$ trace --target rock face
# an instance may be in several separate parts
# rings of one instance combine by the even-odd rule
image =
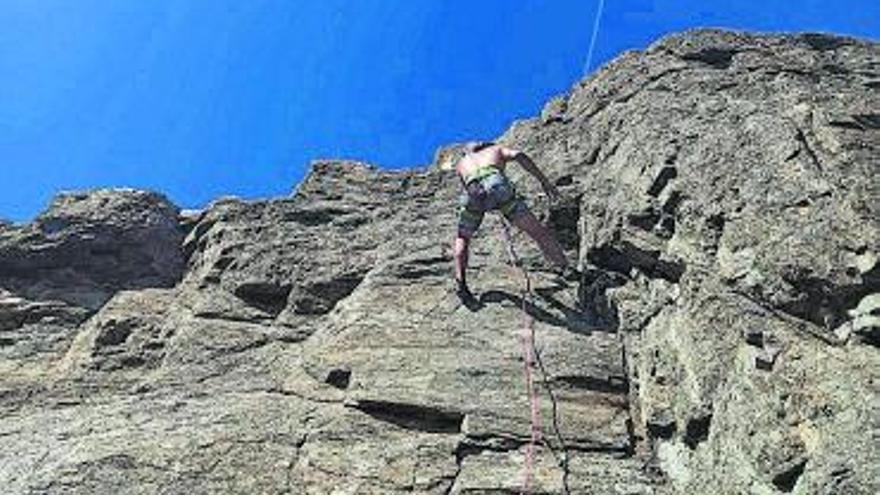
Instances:
[[[548,271],[534,245],[519,234],[514,240],[535,290],[525,302],[518,270],[508,264],[498,220],[490,216],[473,243],[470,278],[482,306],[470,311],[451,294],[451,242],[456,220],[457,182],[443,166],[452,148],[443,149],[431,168],[388,173],[359,162],[319,161],[291,197],[252,202],[223,198],[200,212],[182,214],[160,195],[134,191],[102,191],[62,196],[31,225],[0,225],[0,479],[5,493],[413,493],[460,494],[519,493],[530,430],[529,402],[523,390],[522,306],[532,320],[542,369],[536,368],[544,443],[535,452],[534,493],[655,494],[726,493],[872,494],[880,491],[880,197],[880,45],[825,35],[767,36],[717,31],[693,31],[661,40],[645,51],[625,54],[547,105],[539,117],[516,123],[498,140],[529,152],[563,191],[563,201],[546,204],[532,180],[510,173],[537,213],[549,223],[584,274],[580,282],[563,281]]]
[[[178,224],[178,209],[163,197],[154,193],[131,190],[63,194],[57,197],[46,211],[31,224],[20,228],[10,226],[0,230],[0,285],[25,297],[41,300],[58,300],[96,310],[119,290],[152,287],[172,287],[179,281],[183,273],[183,260],[181,246],[182,233]]]

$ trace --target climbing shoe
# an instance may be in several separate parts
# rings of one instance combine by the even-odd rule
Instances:
[[[456,280],[456,288],[455,293],[464,306],[473,311],[480,308],[480,304],[478,300],[471,292],[464,282]]]

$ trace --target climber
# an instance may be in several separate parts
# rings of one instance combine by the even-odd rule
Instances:
[[[567,279],[577,274],[569,265],[561,247],[549,229],[541,224],[517,195],[513,186],[504,174],[506,162],[515,161],[540,182],[546,194],[553,200],[559,197],[558,190],[524,152],[498,145],[493,142],[472,142],[465,145],[465,154],[454,166],[465,190],[461,197],[458,230],[454,246],[456,293],[468,306],[476,300],[466,284],[466,273],[470,240],[482,221],[485,211],[499,210],[509,222],[521,229],[536,241],[542,252],[559,270],[562,276]]]

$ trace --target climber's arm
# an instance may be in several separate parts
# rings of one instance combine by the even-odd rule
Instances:
[[[519,150],[503,147],[501,147],[501,153],[505,161],[515,161],[540,182],[546,194],[555,200],[559,197],[559,192],[527,154]]]

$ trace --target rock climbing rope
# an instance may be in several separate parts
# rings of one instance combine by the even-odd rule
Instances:
[[[540,404],[534,385],[532,370],[537,364],[542,376],[542,382],[552,402],[553,426],[561,451],[559,454],[548,442],[543,442],[553,454],[563,471],[563,489],[565,494],[569,494],[568,480],[569,472],[567,448],[558,423],[558,405],[539,352],[535,344],[534,320],[528,312],[528,305],[532,297],[532,285],[527,271],[522,267],[516,254],[510,231],[510,227],[506,220],[502,219],[502,233],[507,249],[511,264],[519,269],[523,281],[522,296],[523,329],[521,338],[523,349],[524,370],[527,393],[529,397],[531,434],[529,443],[526,447],[522,489],[521,493],[526,494],[531,493],[531,487],[534,480],[534,466],[535,446],[543,440],[540,422]],[[605,0],[599,0],[595,17],[586,62],[584,68],[585,75],[591,69],[594,52],[601,19],[604,9]]]
[[[594,51],[595,47],[600,24],[601,17],[604,9],[604,0],[599,0],[597,11],[594,22],[587,58],[583,70],[583,74],[586,75],[591,69]]]
[[[516,253],[509,225],[506,219],[501,219],[502,237],[506,245],[508,255],[511,265],[519,270],[523,283],[521,291],[521,308],[523,320],[521,339],[526,390],[529,399],[530,417],[530,442],[526,445],[521,494],[530,494],[534,478],[534,462],[536,445],[543,443],[553,454],[563,471],[563,488],[565,494],[569,494],[568,481],[569,470],[568,465],[567,449],[559,427],[557,400],[547,377],[547,373],[535,343],[534,319],[527,310],[532,298],[532,284],[528,272],[522,265]],[[536,364],[541,372],[542,380],[552,402],[553,426],[559,445],[561,453],[542,437],[539,397],[535,389],[532,371]]]

